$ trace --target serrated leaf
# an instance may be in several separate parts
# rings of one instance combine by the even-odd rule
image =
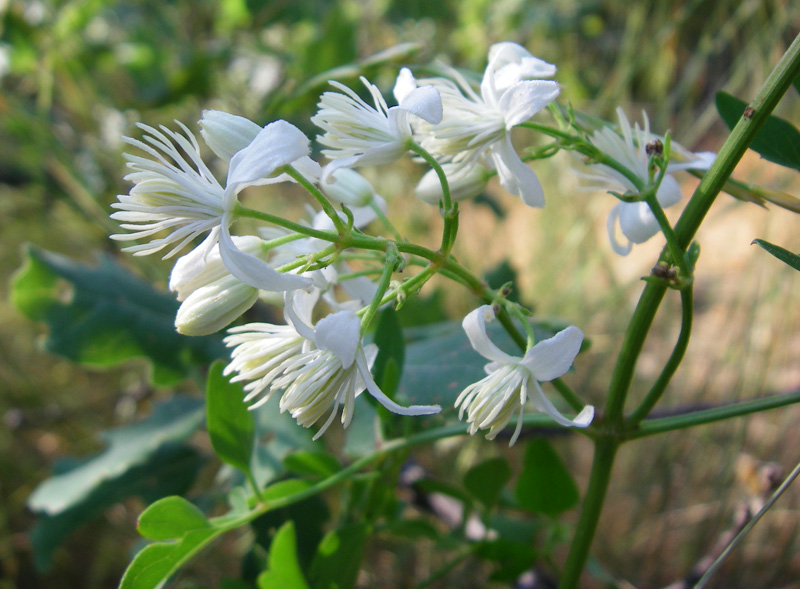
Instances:
[[[287,521],[276,533],[271,543],[269,554],[268,569],[259,576],[257,581],[259,589],[308,589],[308,585],[303,575],[298,559],[295,529],[292,521]]]
[[[34,247],[28,247],[26,260],[12,279],[11,298],[15,306],[30,319],[47,323],[50,332],[44,346],[47,351],[63,356],[73,361],[96,366],[110,366],[138,357],[147,357],[153,365],[153,380],[157,385],[170,385],[184,378],[192,365],[207,364],[227,354],[219,336],[189,337],[177,333],[173,325],[178,304],[173,296],[157,291],[149,284],[104,256],[99,266],[89,266]]]
[[[774,115],[770,115],[749,147],[758,153],[764,158],[780,165],[800,171],[800,131],[793,125],[787,121]],[[744,113],[747,103],[725,92],[718,92],[715,97],[716,107],[721,117],[730,130],[736,125]]]
[[[503,489],[510,479],[512,473],[507,460],[501,457],[489,459],[471,468],[464,476],[464,485],[483,505],[487,509],[492,508],[497,502]]]
[[[47,479],[37,487],[28,499],[28,507],[33,511],[56,515],[86,498],[92,491],[102,484],[124,474],[132,468],[146,462],[148,458],[165,445],[183,441],[195,431],[203,419],[203,405],[201,401],[186,396],[179,396],[153,406],[152,416],[133,424],[100,434],[107,444],[106,450],[68,472]]]
[[[781,247],[760,239],[756,239],[751,243],[758,245],[775,257],[782,261],[796,270],[800,271],[800,255],[795,254]]]
[[[320,544],[309,571],[309,579],[313,588],[318,589],[328,589],[334,587],[338,589],[348,589],[354,587],[361,564],[368,534],[368,526],[364,523],[353,523],[332,531],[323,540]]]
[[[579,497],[578,489],[572,477],[557,454],[546,440],[540,439],[534,439],[527,443],[523,464],[523,469],[519,476],[515,490],[515,495],[520,506],[532,512],[555,516],[577,504]]]
[[[162,499],[152,504],[139,516],[137,528],[140,534],[144,537],[151,540],[167,540],[178,539],[190,531],[195,530],[209,528],[210,524],[203,512],[192,503],[180,496],[170,496]]]
[[[248,409],[244,401],[244,392],[240,384],[231,382],[222,374],[226,363],[217,360],[210,368],[207,381],[206,396],[206,422],[211,442],[215,452],[220,459],[250,476],[251,472],[251,462],[254,446],[255,422],[253,414]]]
[[[287,471],[301,475],[307,475],[321,477],[329,477],[342,468],[339,462],[333,455],[323,452],[316,452],[302,451],[287,455],[284,459],[284,466]]]

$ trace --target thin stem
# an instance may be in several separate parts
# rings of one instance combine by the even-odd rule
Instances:
[[[332,221],[337,231],[341,234],[346,233],[347,227],[339,216],[331,203],[317,187],[291,166],[286,166],[285,171],[288,175],[309,192],[318,202],[326,214]]]
[[[800,390],[791,393],[747,401],[668,417],[644,420],[637,428],[625,434],[625,439],[632,440],[672,431],[713,423],[800,403]]]
[[[388,218],[373,197],[370,201],[368,206],[373,210],[380,221],[396,241],[403,241],[403,238]]]
[[[800,474],[800,463],[798,463],[792,471],[764,505],[739,532],[731,541],[695,585],[693,589],[701,589],[706,586],[711,577],[718,568],[734,549],[756,524],[785,492],[794,481]]]
[[[396,249],[393,244],[387,249],[382,276],[372,300],[362,316],[361,323],[361,331],[362,335],[366,332],[375,314],[382,303],[382,299],[388,288],[395,268],[400,257]]]
[[[264,212],[249,208],[237,203],[234,210],[235,217],[243,217],[250,218],[276,225],[307,236],[331,242],[337,242],[339,237],[335,232],[316,230],[310,227],[290,221],[281,217]]]
[[[682,360],[689,343],[693,319],[693,293],[691,284],[681,291],[682,317],[680,332],[673,351],[658,378],[640,405],[630,416],[628,420],[629,425],[634,426],[643,420],[655,406],[660,399]]]

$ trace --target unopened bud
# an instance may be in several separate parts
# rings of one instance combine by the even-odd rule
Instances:
[[[375,196],[375,192],[371,184],[357,172],[348,168],[339,168],[323,179],[320,184],[323,191],[332,201],[351,207],[362,207],[368,205]]]
[[[205,110],[199,123],[202,137],[215,154],[221,158],[229,161],[234,154],[248,146],[262,129],[259,125],[243,117],[215,110]]]
[[[258,289],[245,284],[234,277],[229,275],[194,291],[182,303],[176,315],[175,324],[177,331],[185,335],[195,336],[208,335],[216,332],[226,327],[250,308],[258,298]]]
[[[478,195],[484,190],[488,181],[488,171],[482,165],[462,166],[455,164],[444,164],[442,167],[448,182],[452,201],[462,201]],[[442,187],[435,170],[430,170],[422,178],[415,189],[415,193],[417,197],[427,203],[435,205],[439,203],[443,197]]]

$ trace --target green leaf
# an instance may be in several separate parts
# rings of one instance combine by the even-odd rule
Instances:
[[[309,589],[303,574],[298,559],[295,529],[292,521],[287,521],[278,531],[272,541],[269,554],[268,569],[259,576],[257,581],[259,589]]]
[[[374,341],[379,349],[372,371],[376,382],[380,385],[385,394],[393,398],[397,383],[394,376],[402,371],[405,355],[405,345],[403,337],[403,331],[397,316],[397,312],[389,308],[382,311],[378,318]],[[390,363],[394,363],[394,368],[389,368]],[[387,375],[387,371],[393,371],[392,375]],[[392,384],[394,382],[394,389],[390,388]]]
[[[570,474],[559,457],[548,442],[542,439],[534,439],[527,443],[522,470],[515,489],[515,495],[520,505],[532,512],[555,516],[577,504],[579,497],[578,489]]]
[[[100,514],[106,508],[132,496],[139,496],[146,504],[166,496],[186,493],[194,482],[198,472],[206,462],[205,458],[192,448],[182,445],[167,445],[160,449],[141,464],[130,469],[122,475],[99,482],[85,498],[74,502],[66,509],[54,515],[39,514],[31,536],[37,570],[46,571],[50,566],[53,553],[71,533]]]
[[[187,533],[177,542],[161,542],[148,545],[138,552],[124,574],[120,584],[120,589],[155,589],[159,587],[186,562],[202,549],[229,529],[222,527],[193,530]]]
[[[168,540],[177,539],[193,530],[209,528],[210,524],[201,510],[181,496],[171,496],[162,499],[152,504],[139,516],[137,528],[140,534],[144,537],[151,540]]]
[[[488,509],[492,508],[497,502],[503,489],[513,475],[506,459],[498,457],[489,459],[473,467],[464,476],[464,486]]]
[[[206,423],[212,445],[216,454],[226,463],[251,476],[251,460],[254,446],[255,420],[243,400],[245,395],[241,385],[237,383],[232,383],[222,374],[226,363],[217,360],[209,370],[206,392]]]
[[[770,115],[749,147],[758,153],[764,158],[774,163],[800,171],[800,131],[793,125],[787,121],[774,115]],[[715,98],[717,110],[727,126],[731,129],[736,125],[744,113],[747,103],[725,92],[718,92]]]
[[[26,260],[12,279],[11,298],[14,305],[31,320],[47,322],[49,334],[44,346],[46,350],[77,362],[101,367],[113,365],[138,357],[147,357],[153,365],[153,381],[160,385],[174,384],[186,376],[192,366],[210,364],[214,359],[225,357],[227,353],[219,336],[193,337],[183,336],[175,331],[174,320],[178,305],[173,296],[157,291],[149,284],[105,256],[97,267],[82,264],[56,254],[29,246]]]
[[[342,468],[339,462],[333,455],[323,452],[318,452],[301,451],[287,455],[284,459],[284,466],[287,471],[301,475],[308,475],[318,477],[327,477],[333,475]]]
[[[368,534],[368,525],[364,523],[353,523],[332,531],[323,540],[320,544],[309,571],[309,578],[314,589],[348,589],[354,587],[361,564]]]
[[[142,421],[100,434],[109,446],[102,453],[69,471],[47,479],[37,487],[28,499],[28,506],[31,510],[52,515],[60,513],[86,498],[97,487],[128,472],[131,468],[145,463],[149,457],[164,446],[185,440],[197,429],[203,418],[202,402],[189,397],[179,396],[154,406],[151,416]]]
[[[795,254],[781,247],[760,239],[756,239],[751,243],[759,245],[769,253],[793,268],[794,269],[800,271],[800,255]]]

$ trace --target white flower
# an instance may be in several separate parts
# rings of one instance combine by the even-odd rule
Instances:
[[[650,183],[650,176],[648,168],[650,159],[646,151],[647,145],[655,140],[662,140],[659,136],[651,134],[647,114],[643,112],[643,129],[636,123],[633,128],[623,110],[617,107],[621,135],[609,127],[604,127],[593,134],[591,141],[593,145],[635,174],[646,187]],[[648,204],[643,201],[629,203],[621,202],[612,209],[607,222],[607,228],[612,247],[617,254],[626,255],[631,251],[633,244],[644,243],[661,230]],[[617,170],[602,164],[595,164],[591,166],[599,174],[583,174],[585,178],[593,183],[592,188],[612,190],[623,193],[639,193],[638,189],[631,180]],[[667,172],[690,169],[705,170],[712,164],[715,154],[709,153],[694,154],[673,142],[671,146],[671,152],[682,160],[668,165]],[[682,196],[678,182],[668,172],[663,178],[655,196],[662,207],[666,208],[678,203]],[[628,244],[617,242],[616,234],[617,221]]]
[[[366,207],[372,202],[376,195],[374,188],[362,175],[352,169],[344,168],[339,168],[325,178],[320,185],[323,191],[332,201],[351,207]]]
[[[170,275],[169,289],[177,293],[178,300],[183,301],[176,315],[175,324],[178,331],[186,335],[205,335],[216,332],[225,327],[249,309],[258,300],[259,290],[243,282],[231,275],[221,258],[218,244],[208,253],[197,248],[178,259]],[[233,236],[233,242],[240,251],[264,259],[262,240],[255,236]]]
[[[533,207],[544,207],[543,191],[537,176],[517,155],[510,138],[510,130],[515,126],[528,120],[558,96],[560,89],[557,82],[530,78],[553,76],[556,70],[554,66],[534,57],[525,48],[513,43],[501,43],[492,46],[478,95],[456,70],[449,71],[455,82],[441,78],[421,81],[436,86],[441,93],[443,105],[443,117],[441,122],[426,129],[422,125],[419,131],[429,133],[422,141],[422,146],[443,162],[452,162],[464,167],[470,167],[479,162],[496,170],[501,184],[509,193],[521,197],[524,203]]]
[[[569,427],[587,427],[593,419],[595,409],[588,405],[571,421],[559,412],[542,391],[539,381],[550,381],[566,373],[579,351],[584,336],[577,327],[571,326],[549,339],[538,343],[527,350],[523,358],[510,356],[498,348],[489,338],[486,331],[486,322],[494,319],[495,315],[491,306],[485,305],[469,313],[463,321],[463,327],[473,348],[483,356],[492,361],[485,366],[488,376],[480,381],[469,386],[460,394],[455,404],[459,411],[460,419],[466,410],[470,435],[481,429],[489,429],[486,439],[493,439],[509,422],[515,411],[519,410],[516,428],[509,445],[515,444],[521,430],[524,406],[529,397],[535,409],[548,414],[557,424]]]
[[[438,413],[441,407],[416,405],[402,407],[387,397],[376,384],[370,371],[378,349],[374,344],[363,346],[360,332],[361,320],[353,311],[345,310],[330,314],[313,326],[309,318],[318,294],[297,292],[287,296],[285,311],[287,326],[256,324],[229,330],[232,335],[225,339],[227,346],[236,346],[232,353],[232,360],[224,373],[240,372],[232,381],[248,380],[252,381],[244,387],[248,394],[244,401],[249,401],[267,391],[251,408],[261,405],[275,390],[285,389],[280,402],[281,411],[289,411],[299,424],[308,427],[317,422],[326,412],[330,411],[328,418],[314,437],[319,438],[333,421],[339,406],[343,404],[342,423],[346,428],[352,420],[355,398],[366,389],[375,399],[392,412],[403,415],[425,415]]]
[[[321,95],[318,113],[310,120],[325,132],[317,141],[331,149],[323,150],[323,154],[332,159],[331,171],[339,167],[378,165],[392,162],[398,159],[407,151],[406,142],[412,135],[408,115],[413,115],[431,123],[437,123],[442,118],[442,103],[438,92],[433,86],[423,86],[418,88],[409,70],[404,67],[398,76],[394,91],[399,106],[389,108],[377,88],[361,76],[362,81],[372,96],[374,107],[363,101],[354,91],[335,81],[329,83],[342,92],[326,92]]]
[[[151,237],[163,231],[169,231],[167,236],[153,239],[148,243],[122,248],[137,255],[147,255],[171,247],[165,258],[172,256],[202,234],[210,233],[200,247],[207,253],[219,241],[221,258],[232,274],[244,282],[261,289],[279,291],[305,287],[309,281],[297,276],[280,274],[258,259],[237,249],[232,241],[229,228],[234,219],[233,213],[239,192],[249,186],[274,183],[286,179],[275,172],[309,154],[308,140],[301,131],[289,123],[278,120],[261,129],[245,147],[234,153],[230,161],[226,186],[222,187],[202,160],[196,138],[183,124],[178,123],[184,135],[161,126],[160,131],[145,125],[138,125],[146,132],[143,141],[126,138],[126,142],[142,150],[153,159],[127,154],[128,166],[133,172],[124,177],[135,184],[128,195],[118,195],[119,201],[111,206],[120,210],[110,216],[122,222],[121,227],[134,233],[111,235],[113,239],[124,241]]]

